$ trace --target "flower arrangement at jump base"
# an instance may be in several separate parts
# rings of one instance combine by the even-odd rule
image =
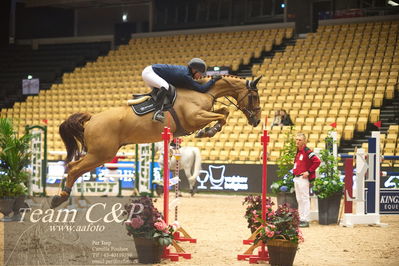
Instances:
[[[134,237],[143,237],[147,239],[153,239],[157,240],[159,244],[163,246],[167,246],[171,244],[173,239],[174,227],[166,224],[162,217],[161,213],[155,207],[150,197],[140,197],[142,198],[132,200],[132,203],[125,206],[126,211],[129,217],[125,224],[128,234]]]
[[[262,217],[262,200],[261,196],[256,196],[250,195],[246,197],[245,196],[243,203],[241,204],[246,205],[247,205],[244,217],[247,219],[248,225],[252,233],[256,231],[261,225],[261,222],[257,219]],[[267,204],[269,201],[269,199],[267,199]]]
[[[312,189],[318,198],[327,198],[337,193],[342,193],[344,185],[340,178],[337,159],[332,155],[330,150],[325,149],[320,152],[321,158],[322,163],[319,168],[319,176],[314,180]]]
[[[319,175],[313,182],[312,190],[318,196],[319,220],[319,224],[327,225],[339,222],[338,218],[341,200],[343,192],[344,184],[340,177],[340,173],[338,169],[338,160],[332,152],[334,141],[332,137],[332,132],[329,132],[329,137],[326,138],[326,149],[321,150],[320,155],[322,163],[319,168]]]
[[[300,243],[304,241],[301,230],[299,228],[300,218],[299,220],[298,210],[290,208],[287,204],[279,205],[275,211],[271,208],[274,203],[266,203],[266,221],[260,218],[257,219],[261,224],[260,232],[255,239],[255,243],[262,241],[266,244],[271,240],[280,239],[288,240],[290,242],[296,244]]]
[[[294,193],[295,191],[294,184],[293,180],[294,176],[292,173],[293,172],[290,172],[280,179],[272,183],[271,188],[272,192],[275,193],[285,192],[290,193]]]
[[[140,263],[155,263],[159,262],[162,254],[163,248],[171,244],[173,239],[173,232],[177,229],[177,225],[169,225],[165,223],[160,212],[155,207],[151,199],[147,196],[136,199],[133,199],[131,203],[125,205],[125,210],[128,217],[125,223],[126,228],[128,232],[128,235],[133,236]]]
[[[301,230],[299,228],[300,221],[298,211],[289,207],[287,204],[279,205],[275,212],[272,208],[273,203],[268,203],[266,206],[266,220],[258,219],[261,223],[261,227],[253,243],[257,243],[261,241],[267,245],[271,265],[292,265],[295,257],[298,246],[298,244],[304,241]]]

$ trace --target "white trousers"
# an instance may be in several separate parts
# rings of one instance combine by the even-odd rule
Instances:
[[[296,197],[298,204],[298,210],[300,218],[300,221],[304,221],[309,222],[310,220],[310,204],[309,185],[309,181],[307,178],[299,177],[295,177],[293,180],[295,189]]]
[[[162,78],[153,71],[152,66],[146,66],[142,72],[142,77],[144,81],[148,86],[152,88],[152,87],[159,88],[163,87],[168,90],[169,88],[169,84]]]

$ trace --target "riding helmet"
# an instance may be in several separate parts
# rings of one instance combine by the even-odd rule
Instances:
[[[206,72],[207,66],[204,60],[203,60],[199,58],[192,58],[188,64],[188,66],[192,69],[194,69],[203,74]]]

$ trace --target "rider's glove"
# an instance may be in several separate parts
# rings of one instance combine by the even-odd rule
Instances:
[[[212,80],[216,81],[215,82],[223,78],[222,77],[221,75],[213,75],[212,78]]]

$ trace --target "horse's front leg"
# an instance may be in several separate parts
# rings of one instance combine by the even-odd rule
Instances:
[[[217,132],[221,131],[222,128],[226,123],[227,118],[229,114],[229,110],[225,107],[221,107],[223,108],[218,109],[213,112],[204,112],[214,114],[210,116],[207,113],[205,117],[214,118],[207,123],[208,124],[213,121],[217,121],[217,123],[211,127],[207,127],[198,131],[196,135],[197,138],[208,137],[213,137]],[[217,115],[217,117],[215,120],[215,115]]]

